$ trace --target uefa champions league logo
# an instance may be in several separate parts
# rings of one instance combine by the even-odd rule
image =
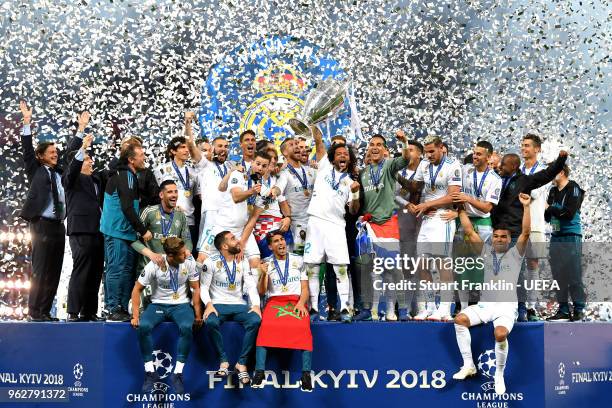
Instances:
[[[558,367],[558,371],[560,379],[563,380],[565,376],[566,370],[565,371],[565,366],[563,362],[560,362]]]
[[[490,349],[485,351],[479,355],[478,360],[477,367],[479,372],[489,379],[493,379],[495,374],[496,368],[496,360],[495,353],[494,349]],[[494,390],[494,381],[489,381],[482,384],[481,387],[484,392]]]
[[[81,363],[76,363],[73,368],[73,373],[75,380],[80,381],[82,378],[84,373],[84,369]]]
[[[153,362],[154,368],[160,379],[163,379],[167,377],[171,374],[175,364],[172,363],[173,359],[171,355],[161,350],[154,350],[152,353],[154,360]]]

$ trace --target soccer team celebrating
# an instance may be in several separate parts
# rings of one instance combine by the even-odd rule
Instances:
[[[32,108],[22,101],[20,107],[23,118],[22,147],[29,190],[20,216],[29,222],[32,236],[32,277],[28,321],[54,321],[49,312],[59,281],[66,230],[72,251],[73,270],[69,286],[68,321],[96,321],[98,288],[103,280],[106,321],[130,322],[137,331],[145,369],[144,392],[150,392],[158,380],[153,361],[152,329],[163,321],[173,321],[179,328],[177,362],[169,381],[177,393],[184,392],[182,373],[193,341],[193,331],[205,326],[219,361],[218,377],[236,374],[241,384],[262,387],[267,353],[270,348],[302,350],[302,391],[312,391],[311,370],[313,343],[310,324],[321,320],[319,297],[323,283],[327,293],[327,319],[345,322],[382,320],[381,295],[387,300],[384,321],[453,321],[463,365],[453,377],[459,381],[476,374],[470,346],[470,326],[493,321],[496,359],[495,392],[505,394],[504,370],[509,347],[508,338],[515,321],[539,320],[532,293],[417,290],[375,290],[378,280],[398,284],[404,280],[449,283],[460,279],[479,282],[516,281],[538,278],[540,260],[549,256],[546,244],[547,222],[552,226],[552,240],[561,250],[550,247],[551,269],[561,288],[556,294],[560,309],[550,320],[581,320],[584,315],[585,297],[580,266],[581,232],[580,208],[585,192],[570,178],[565,150],[550,165],[538,161],[542,140],[535,134],[525,135],[520,146],[523,158],[511,152],[500,156],[488,141],[478,140],[463,165],[438,135],[429,135],[417,141],[400,130],[395,133],[397,151],[395,155],[382,134],[372,135],[362,158],[341,134],[333,137],[327,146],[319,129],[311,125],[309,137],[286,137],[278,146],[248,129],[239,135],[241,157],[235,161],[228,160],[231,138],[195,139],[193,129],[196,115],[186,111],[183,135],[168,141],[165,161],[148,168],[141,138],[125,137],[117,149],[107,149],[96,159],[105,167],[94,171],[90,148],[94,137],[85,134],[90,118],[88,111],[78,114],[78,126],[62,160],[53,142],[39,142],[35,149],[32,140]],[[238,361],[231,367],[220,328],[224,321],[236,321],[245,328]],[[377,259],[397,254],[407,254],[422,261],[414,270],[392,266],[380,274],[374,268]],[[461,256],[480,257],[483,267],[473,267],[460,276],[445,262],[433,267],[426,259],[452,259]],[[256,364],[252,377],[246,364],[254,348]]]

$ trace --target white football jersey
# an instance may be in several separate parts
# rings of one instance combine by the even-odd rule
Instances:
[[[200,193],[197,172],[190,165],[178,166],[174,167],[171,161],[158,166],[154,171],[154,173],[158,186],[164,181],[170,179],[174,180],[177,186],[178,192],[177,204],[185,214],[189,225],[194,225],[195,221],[194,214],[193,196]],[[186,189],[187,184],[189,188]],[[180,175],[177,173],[177,169]]]
[[[206,259],[202,267],[201,280],[201,298],[205,306],[210,300],[214,304],[247,304],[242,295],[248,295],[251,304],[259,306],[260,300],[257,290],[256,283],[257,277],[252,275],[247,258],[238,263],[234,261],[224,263],[221,255],[218,253]],[[231,276],[235,272],[235,276]]]
[[[533,190],[531,192],[532,201],[530,205],[531,227],[531,232],[540,232],[544,233],[546,230],[546,223],[544,217],[545,207],[549,191],[552,185],[552,181],[543,186]],[[532,168],[527,168],[523,165],[520,170],[525,174],[529,175],[545,169],[545,165],[537,161]]]
[[[230,166],[227,162],[220,164],[214,161],[209,161],[203,155],[201,159],[197,164],[195,168],[198,173],[198,183],[201,194],[202,204],[202,213],[209,210],[218,210],[227,204],[231,197],[228,190],[221,192],[218,187],[223,177],[229,170]]]
[[[165,271],[152,261],[147,264],[137,280],[144,286],[151,285],[151,302],[158,304],[176,304],[189,303],[189,298],[187,297],[188,283],[200,280],[200,273],[193,258],[190,258],[176,268],[170,267],[166,260],[165,267]],[[165,255],[162,256],[166,259]]]
[[[485,170],[484,172],[477,172],[473,164],[463,165],[463,180],[462,189],[465,193],[481,201],[490,202],[497,206],[501,194],[502,180],[494,171]],[[475,208],[470,204],[465,204],[466,211],[469,216],[480,217],[485,218],[490,217],[490,213],[485,213]]]
[[[493,248],[491,244],[485,244],[480,255],[484,262],[484,276],[483,283],[501,281],[512,283],[514,289],[507,291],[494,290],[488,291],[481,291],[480,302],[518,302],[516,289],[515,285],[517,284],[523,261],[523,257],[519,253],[516,245],[512,246],[509,250],[504,253],[495,253],[499,269],[496,274],[494,265]]]
[[[301,221],[306,225],[308,218],[308,209],[311,199],[317,172],[313,169],[307,166],[302,166],[294,169],[298,176],[295,175],[292,170],[288,167],[282,170],[276,183],[288,202],[291,208],[292,220]],[[304,195],[304,188],[300,179],[307,185],[308,193]]]
[[[242,229],[246,224],[248,220],[248,199],[238,203],[234,202],[231,195],[231,190],[234,188],[238,188],[242,191],[247,191],[247,175],[234,169],[229,178],[227,190],[229,194],[228,201],[223,207],[218,210],[216,224],[225,228],[232,229]]]
[[[432,201],[443,197],[447,195],[449,186],[462,186],[462,173],[461,164],[455,159],[444,156],[439,165],[434,165],[427,160],[422,160],[416,170],[415,181],[423,181],[424,185],[422,197],[422,202]],[[443,208],[437,208],[437,214],[446,210]],[[433,186],[431,182],[435,179]]]
[[[300,296],[301,292],[301,281],[307,281],[308,277],[304,266],[302,257],[292,253],[288,253],[285,260],[277,260],[278,268],[275,265],[273,256],[265,259],[262,261],[268,263],[268,285],[266,294],[268,297],[294,295]],[[283,282],[286,266],[288,266],[288,275],[285,284]],[[286,290],[282,290],[285,286]]]
[[[336,171],[325,155],[319,162],[318,166],[318,170],[314,185],[314,189],[307,213],[312,216],[315,216],[339,225],[345,226],[345,207],[351,200],[351,191],[350,187],[353,181],[347,173],[341,173]]]

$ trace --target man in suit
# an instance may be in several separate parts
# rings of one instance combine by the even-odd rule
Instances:
[[[86,153],[94,138],[90,135],[84,137],[80,127],[79,131],[75,137],[74,146],[81,145],[79,149],[69,153],[70,162],[62,180],[66,192],[67,206],[67,231],[73,259],[73,269],[70,280],[68,291],[67,321],[71,322],[84,321],[96,321],[100,320],[96,315],[98,304],[98,293],[104,265],[104,241],[99,229],[101,213],[102,195],[103,191],[99,177],[93,173],[93,159]],[[85,112],[88,118],[89,114]]]
[[[30,227],[32,250],[32,269],[31,284],[28,302],[28,321],[58,321],[49,315],[59,282],[63,260],[65,240],[65,229],[62,221],[65,217],[65,195],[61,180],[61,171],[58,167],[58,150],[53,142],[39,142],[35,150],[33,146],[31,128],[32,110],[25,101],[20,101],[20,110],[23,118],[22,141],[22,151],[29,188],[24,205],[20,213],[20,217],[28,221]]]

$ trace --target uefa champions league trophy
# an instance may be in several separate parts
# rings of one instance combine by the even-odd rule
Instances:
[[[309,93],[306,98],[302,112],[299,117],[290,119],[289,124],[296,136],[302,136],[308,139],[312,139],[312,132],[310,127],[333,117],[337,111],[341,108],[344,103],[346,94],[349,84],[349,80],[338,80],[328,77]]]

